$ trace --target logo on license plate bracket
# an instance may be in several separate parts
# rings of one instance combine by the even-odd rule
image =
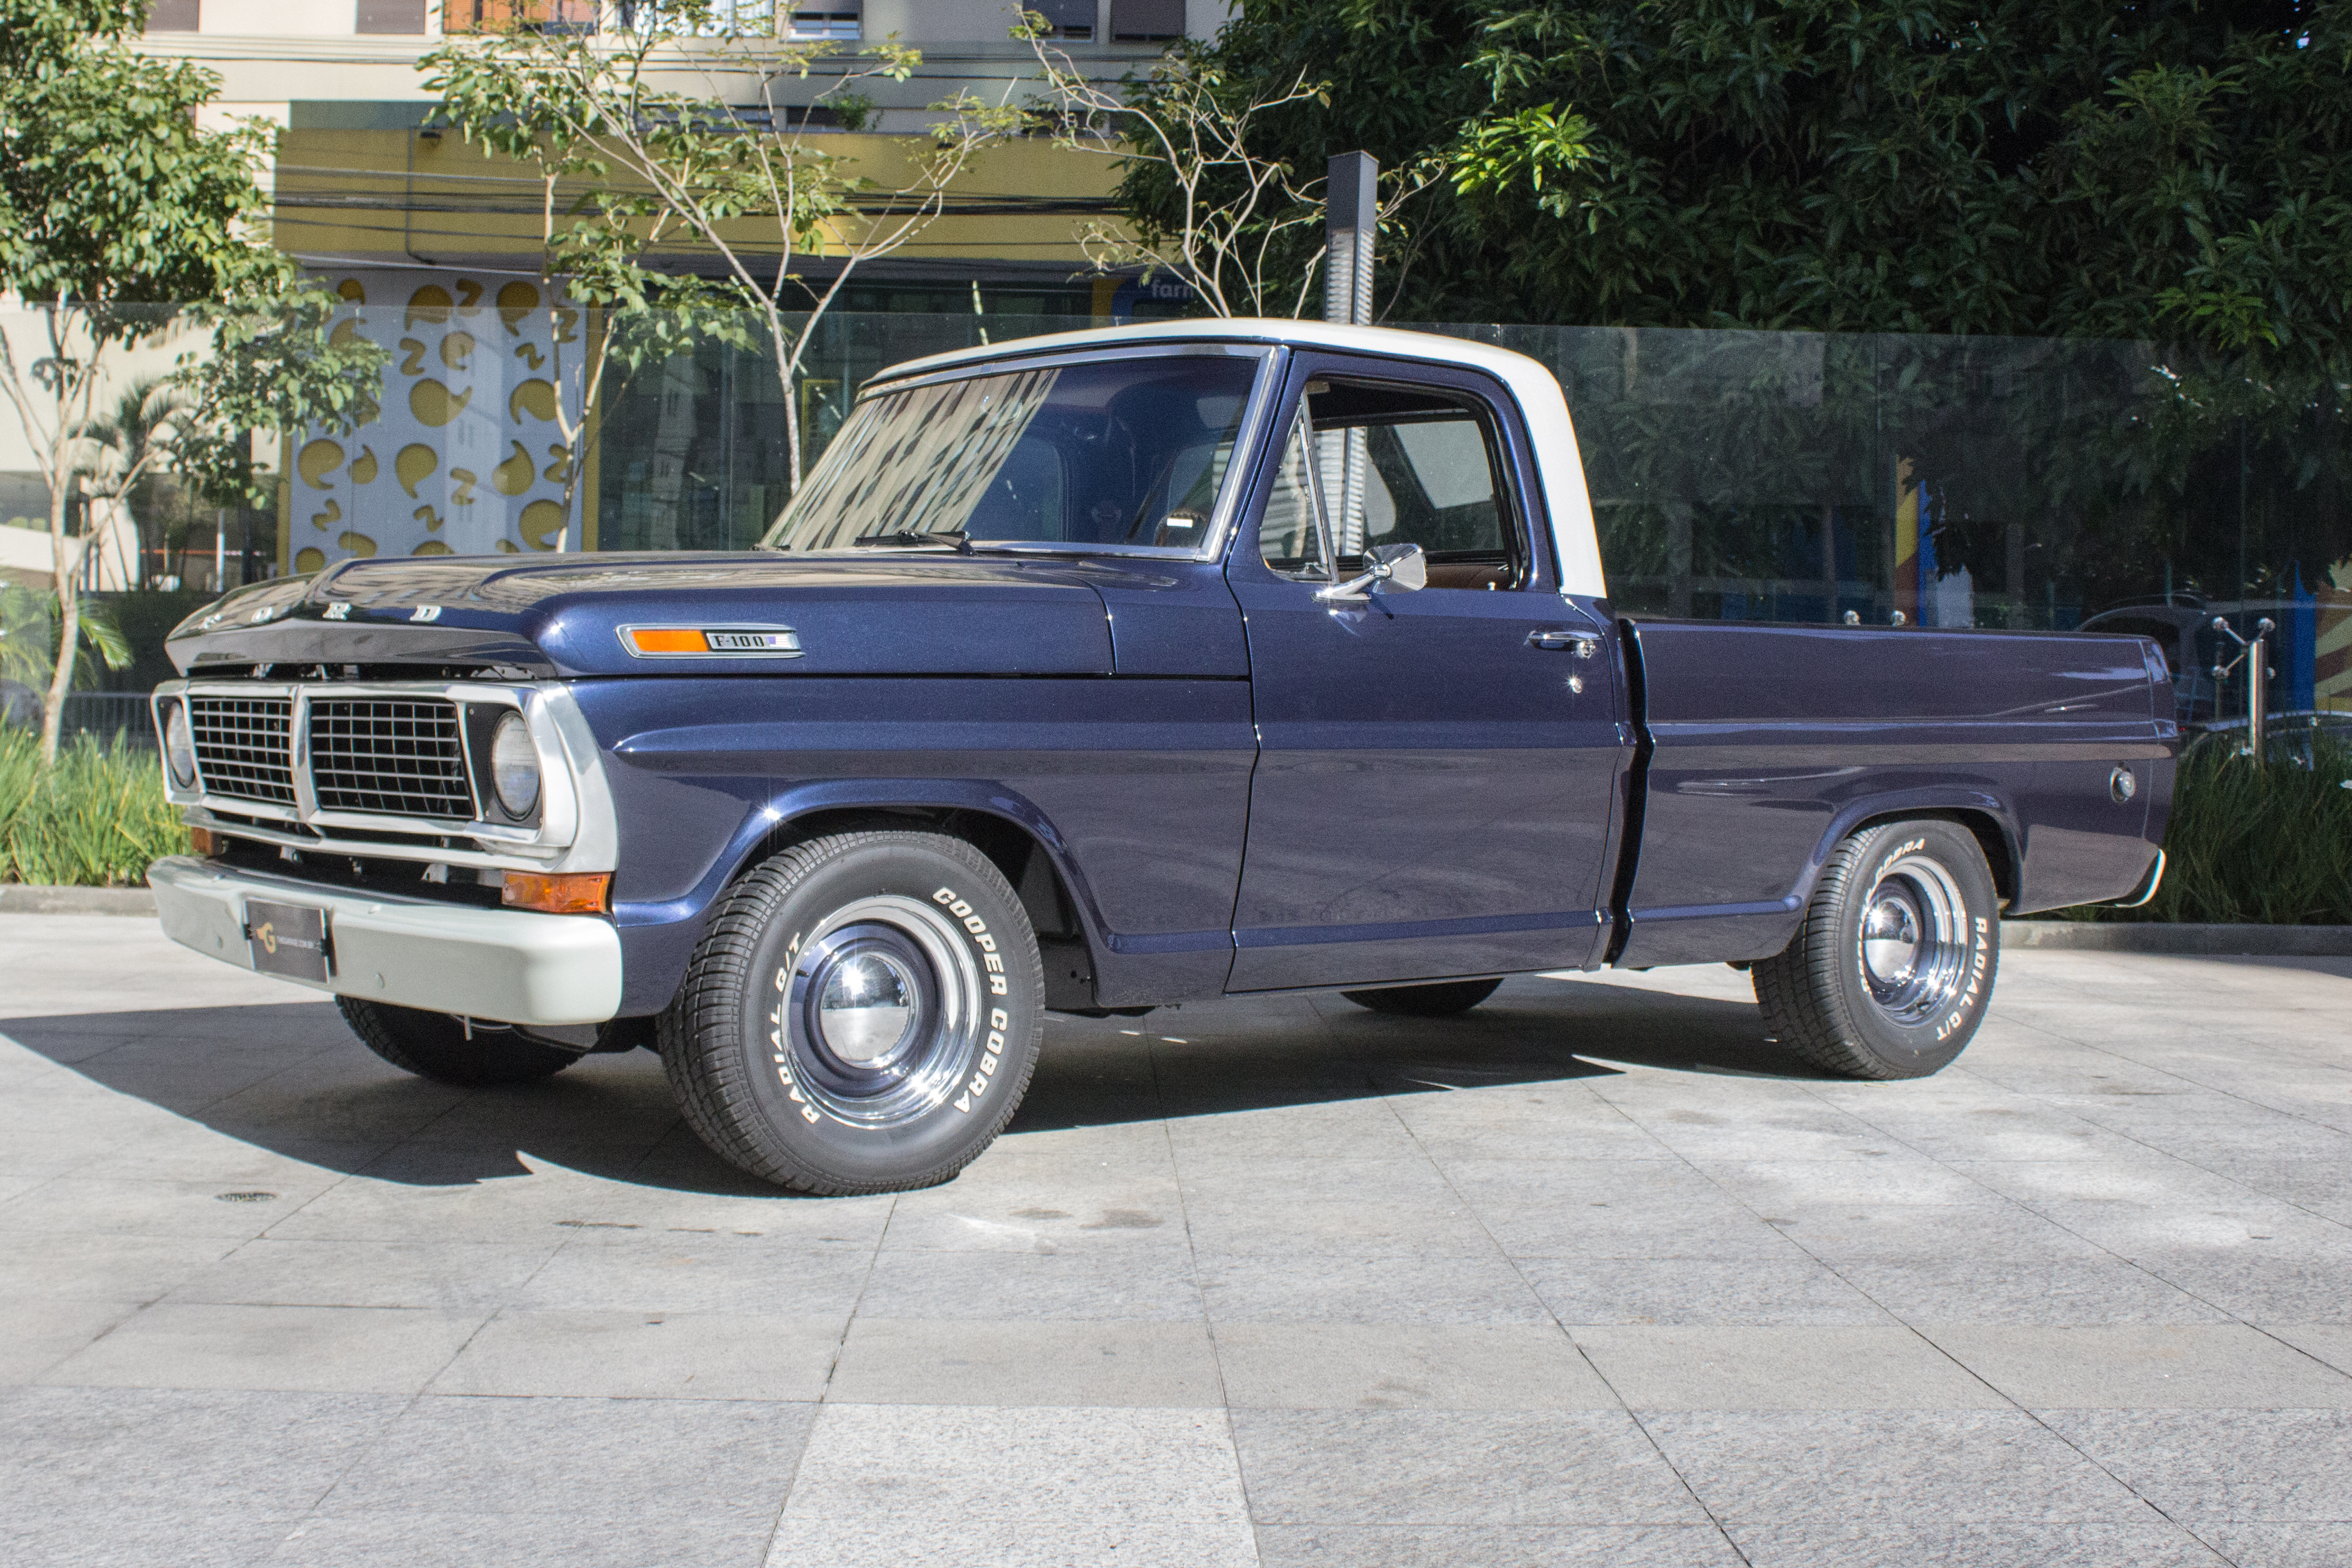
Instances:
[[[330,912],[324,909],[248,899],[246,907],[245,930],[255,971],[318,982],[325,982],[334,973]]]

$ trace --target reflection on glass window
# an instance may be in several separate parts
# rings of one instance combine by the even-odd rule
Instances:
[[[1259,524],[1260,552],[1268,568],[1286,575],[1328,580],[1328,553],[1322,546],[1323,522],[1318,483],[1308,449],[1309,433],[1306,420],[1295,420]]]
[[[964,535],[968,540],[1054,545],[1194,548],[1207,536],[1260,362],[1256,358],[1218,354],[1158,356],[978,375],[887,394],[860,404],[766,539],[772,548],[818,552],[898,535]]]
[[[1340,497],[1334,530],[1342,534],[1340,570],[1351,572],[1363,546],[1408,542],[1421,544],[1428,559],[1430,587],[1484,590],[1514,587],[1523,581],[1517,531],[1507,510],[1487,417],[1478,407],[1456,395],[1430,389],[1335,383],[1318,384],[1309,396],[1325,497]]]

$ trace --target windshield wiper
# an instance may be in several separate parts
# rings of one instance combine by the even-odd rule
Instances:
[[[945,545],[965,554],[973,553],[969,533],[961,530],[945,530],[927,531],[903,530],[861,537],[850,542],[855,547]]]

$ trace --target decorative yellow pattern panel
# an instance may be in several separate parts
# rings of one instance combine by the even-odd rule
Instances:
[[[331,279],[348,312],[332,333],[339,342],[363,336],[389,352],[382,407],[347,437],[310,431],[297,446],[289,559],[296,571],[312,571],[349,556],[526,552],[581,548],[578,510],[567,514],[562,491],[570,463],[563,428],[578,424],[583,325],[578,310],[551,309],[536,279],[433,272],[369,270]]]

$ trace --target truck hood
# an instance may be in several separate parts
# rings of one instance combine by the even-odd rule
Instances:
[[[184,674],[218,667],[328,663],[498,666],[557,677],[640,674],[975,675],[1109,675],[1114,666],[1108,611],[1093,580],[1107,574],[1100,563],[888,552],[867,557],[801,557],[766,552],[597,554],[526,561],[498,557],[348,561],[314,576],[275,580],[237,592],[188,619],[172,633],[168,650]],[[619,628],[634,625],[688,626],[759,626],[792,628],[800,657],[636,658],[622,641]]]

